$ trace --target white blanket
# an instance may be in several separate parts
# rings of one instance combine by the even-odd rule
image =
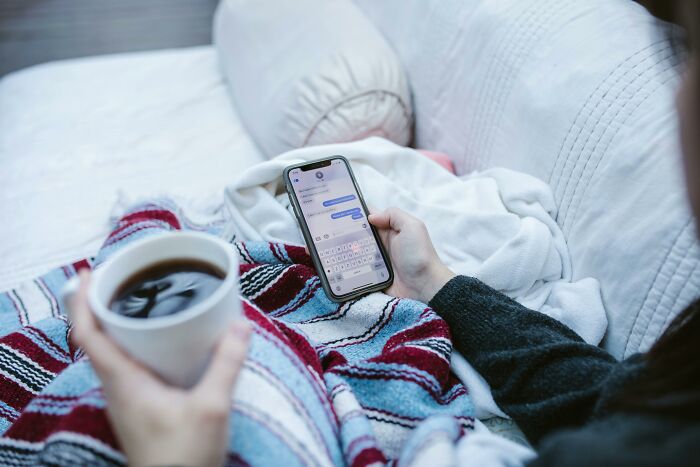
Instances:
[[[304,148],[286,153],[246,170],[225,190],[230,233],[242,239],[303,244],[302,236],[290,206],[281,176],[283,168],[290,164],[340,154],[348,158],[368,204],[377,210],[396,205],[424,221],[441,259],[456,273],[475,277],[532,309],[538,310],[566,324],[590,344],[598,344],[604,335],[607,323],[598,282],[592,278],[573,282],[570,256],[562,233],[554,220],[555,202],[547,184],[531,176],[504,169],[493,169],[460,177],[453,175],[412,149],[401,147],[380,138],[371,138],[360,142]],[[468,387],[473,398],[478,419],[505,415],[495,404],[488,385],[462,357],[453,351],[453,369]]]

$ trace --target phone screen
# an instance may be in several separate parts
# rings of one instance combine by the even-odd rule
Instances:
[[[387,282],[390,277],[390,273],[372,229],[368,222],[364,208],[349,169],[344,159],[331,159],[324,163],[298,167],[289,171],[289,180],[297,200],[329,285],[334,295],[339,296],[351,294],[368,287]]]

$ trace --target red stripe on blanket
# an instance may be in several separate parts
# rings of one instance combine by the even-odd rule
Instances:
[[[239,266],[239,275],[242,275],[247,272],[254,268],[260,266],[257,264],[245,263],[241,263]]]
[[[159,220],[165,222],[175,229],[182,229],[181,224],[176,214],[171,211],[164,209],[147,209],[140,211],[136,211],[129,214],[120,219],[119,223],[119,227],[126,226],[141,222],[148,221]],[[112,232],[112,236],[117,233],[119,229]]]
[[[117,226],[110,234],[106,242],[104,243],[108,243],[120,235],[120,233],[132,226],[139,223],[152,223],[155,221],[160,221],[165,223],[176,230],[180,230],[182,227],[176,215],[170,211],[162,209],[156,209],[152,210],[146,210],[133,212],[124,217],[118,222]]]
[[[60,432],[71,432],[86,435],[118,450],[118,444],[111,430],[104,409],[83,405],[79,405],[71,409],[70,413],[58,416],[42,412],[24,412],[10,428],[4,436],[24,441],[35,442],[45,441],[52,434]]]
[[[289,257],[293,263],[300,264],[308,266],[312,268],[314,267],[313,262],[310,256],[304,247],[285,245],[284,247]]]
[[[87,259],[83,259],[72,264],[73,267],[76,272],[78,272],[83,269],[91,269],[91,265]]]
[[[153,230],[161,232],[167,232],[171,230],[164,229],[162,225],[155,223],[151,223],[143,222],[145,223],[133,224],[138,226],[127,232],[123,232],[118,235],[113,237],[109,237],[105,242],[102,247],[103,248],[122,241],[130,236],[132,236],[138,232]]]
[[[405,346],[393,352],[384,353],[370,360],[372,362],[377,363],[398,364],[407,365],[415,369],[423,371],[433,376],[444,390],[448,389],[450,374],[450,365],[446,360],[432,351],[414,346]]]
[[[449,342],[447,345],[451,346],[451,339],[449,327],[446,322],[440,319],[435,319],[397,333],[390,338],[386,343],[384,347],[384,351],[390,351],[399,346],[408,342],[415,342],[425,339],[446,338]]]
[[[21,354],[26,356],[31,361],[52,373],[58,373],[67,367],[67,363],[56,359],[46,352],[23,333],[11,333],[0,340],[0,343],[4,344]],[[52,349],[69,359],[70,358],[63,349],[58,348],[52,345]],[[49,339],[45,337],[46,344],[49,345]],[[34,331],[39,332],[35,328]]]
[[[347,359],[338,351],[329,351],[324,357],[322,362],[323,368],[327,371],[337,366],[344,365],[348,363]]]
[[[387,463],[387,459],[380,450],[375,447],[365,449],[358,454],[352,461],[351,466],[354,467],[369,466],[375,464],[382,465]]]
[[[0,373],[0,392],[3,396],[2,401],[4,402],[16,410],[21,412],[32,399],[36,396],[24,387],[9,378],[4,374]]]
[[[275,318],[280,318],[293,312],[297,310],[308,302],[314,297],[316,293],[321,287],[321,283],[315,282],[317,283],[312,284],[309,288],[299,300],[294,303],[294,305],[275,315]]]
[[[257,306],[264,310],[272,311],[280,308],[295,300],[300,292],[306,285],[306,283],[312,280],[316,274],[314,270],[308,267],[297,265],[293,265],[288,268],[277,282],[259,295],[254,301]],[[309,299],[308,293],[300,302],[297,306]]]

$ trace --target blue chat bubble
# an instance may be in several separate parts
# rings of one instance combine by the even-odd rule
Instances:
[[[356,199],[357,198],[353,195],[347,195],[345,196],[325,201],[322,203],[324,207],[328,207],[346,202],[351,201]]]
[[[357,214],[352,214],[352,219],[355,220],[362,219],[363,217],[363,215],[359,213],[355,213]]]
[[[355,215],[360,214],[361,210],[360,208],[356,208],[348,210],[347,210],[331,214],[331,218],[334,219],[338,219],[347,216],[351,216]]]

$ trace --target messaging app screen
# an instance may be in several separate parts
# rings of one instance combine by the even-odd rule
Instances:
[[[320,258],[324,271],[332,289],[336,295],[344,295],[367,286],[385,282],[389,278],[389,273],[367,220],[365,216],[351,177],[343,160],[336,159],[324,167],[308,170],[294,169],[288,174]]]

